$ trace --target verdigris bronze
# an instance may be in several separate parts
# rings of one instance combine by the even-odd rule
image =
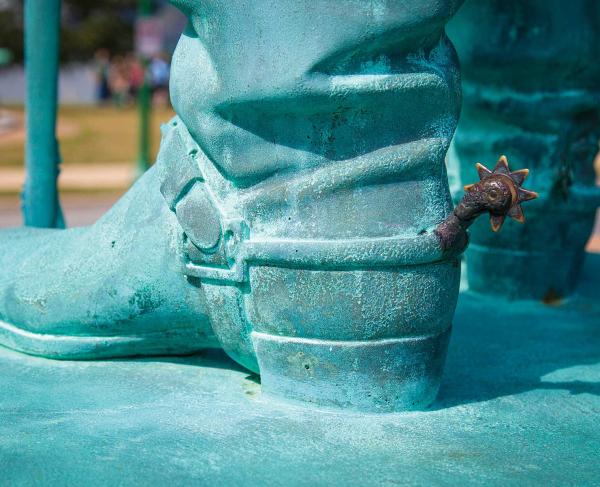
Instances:
[[[264,393],[313,403],[374,411],[390,411],[423,408],[435,398],[442,371],[459,286],[459,246],[444,241],[436,230],[441,223],[466,243],[464,220],[452,208],[443,160],[457,124],[460,96],[455,53],[443,29],[460,2],[448,0],[411,1],[247,0],[235,2],[175,1],[190,19],[173,58],[171,96],[178,116],[165,125],[157,164],[103,217],[91,227],[66,230],[16,229],[1,233],[0,342],[18,350],[53,358],[92,358],[164,353],[179,354],[219,345],[240,364],[260,374]],[[496,209],[492,192],[481,191],[491,199],[477,211],[491,210],[494,218],[514,209],[521,199],[515,174],[506,173],[499,187],[508,189],[504,206]]]

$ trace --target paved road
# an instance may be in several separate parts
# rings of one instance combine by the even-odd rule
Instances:
[[[59,188],[62,192],[61,200],[68,226],[79,226],[91,224],[108,209],[130,185],[133,179],[133,166],[129,164],[80,164],[62,165]],[[23,186],[24,176],[23,167],[0,167],[0,227],[8,227],[21,225],[20,203],[18,194]]]
[[[103,191],[123,190],[127,189],[133,180],[134,172],[134,164],[120,163],[107,163],[103,164],[62,164],[59,182],[59,188],[64,191],[92,191],[96,192]],[[0,167],[0,194],[7,194],[19,192],[23,185],[25,176],[23,167]]]
[[[89,225],[96,220],[109,209],[120,196],[116,191],[112,193],[90,194],[65,194],[61,196],[62,205],[66,220],[69,227]],[[12,227],[22,225],[22,219],[20,209],[20,204],[18,196],[0,196],[0,227]]]

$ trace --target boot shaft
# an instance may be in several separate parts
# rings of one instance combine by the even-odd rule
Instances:
[[[415,235],[440,222],[451,210],[442,162],[458,118],[460,92],[454,51],[443,32],[444,24],[457,7],[457,2],[387,1],[373,3],[358,1],[235,2],[236,5],[214,2],[175,2],[189,15],[189,25],[181,39],[173,60],[171,94],[176,111],[199,147],[199,158],[206,158],[204,176],[219,206],[244,219],[258,238],[346,238]]]

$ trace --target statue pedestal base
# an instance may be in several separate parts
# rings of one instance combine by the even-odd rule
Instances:
[[[464,293],[460,297],[442,387],[437,401],[427,412],[369,415],[326,409],[312,409],[302,404],[284,403],[263,396],[257,378],[242,370],[220,352],[211,350],[191,357],[81,362],[63,362],[25,356],[0,347],[0,472],[6,485],[131,485],[167,483],[171,485],[357,485],[514,484],[596,484],[600,475],[598,456],[600,449],[600,301],[591,276],[600,274],[600,255],[588,255],[579,294],[559,307],[526,302],[508,303]]]

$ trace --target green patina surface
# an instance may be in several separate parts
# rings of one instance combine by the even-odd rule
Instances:
[[[445,373],[438,399],[428,411],[407,413],[366,415],[281,402],[264,396],[258,381],[217,350],[187,357],[83,362],[54,361],[25,356],[0,347],[0,468],[3,485],[133,485],[148,484],[191,485],[563,485],[598,486],[600,439],[600,311],[596,281],[600,268],[600,256],[590,254],[578,294],[560,306],[548,307],[531,302],[507,302],[461,293]]]
[[[219,344],[237,362],[262,376],[264,389],[278,395],[329,405],[380,412],[422,408],[433,400],[439,386],[459,285],[460,268],[456,254],[443,249],[434,230],[452,209],[443,159],[457,124],[460,102],[459,72],[454,50],[443,28],[462,2],[453,0],[277,0],[245,0],[237,2],[175,0],[189,21],[172,59],[171,97],[178,116],[165,125],[158,161],[107,214],[91,227],[65,230],[15,229],[0,232],[0,343],[31,354],[55,358],[101,358],[162,353],[181,354]],[[53,106],[39,105],[46,130],[54,120]],[[42,171],[51,181],[37,183],[47,197],[56,172]],[[48,201],[33,206],[54,215]],[[39,77],[39,85],[50,92],[51,80]],[[43,136],[43,143],[54,143],[53,132]]]
[[[546,307],[534,302],[507,302],[464,292],[453,320],[459,282],[458,259],[444,252],[433,230],[452,210],[443,161],[457,121],[460,98],[456,58],[443,27],[462,2],[447,0],[310,0],[242,0],[235,2],[176,0],[190,20],[173,59],[172,97],[178,116],[165,126],[158,161],[96,225],[73,230],[15,229],[0,232],[0,343],[31,354],[62,359],[84,358],[96,361],[55,361],[0,348],[0,482],[15,485],[132,485],[136,484],[211,485],[562,484],[597,485],[600,474],[600,357],[599,256],[590,256],[578,294],[558,307]],[[46,95],[40,99],[40,163],[52,180],[29,183],[42,189],[35,226],[56,226],[60,217],[52,182],[57,154],[53,136],[55,79],[35,75]],[[426,410],[412,413],[358,414],[355,409],[384,412],[426,407],[434,398],[441,378],[451,321],[455,326],[439,398]],[[118,356],[192,353],[189,357],[106,360]],[[30,0],[27,12],[30,20],[41,13]],[[504,144],[505,131],[486,125]],[[538,148],[522,137],[517,147]],[[214,348],[218,344],[245,369]],[[560,123],[553,111],[546,122]],[[490,143],[484,158],[498,148]]]
[[[96,225],[73,230],[15,229],[0,232],[0,343],[19,351],[66,360],[55,361],[0,348],[0,483],[15,485],[135,485],[139,484],[262,485],[599,484],[600,353],[599,256],[590,256],[578,294],[558,307],[546,307],[534,302],[506,302],[463,292],[453,320],[459,282],[457,257],[444,252],[433,230],[452,211],[443,160],[457,121],[460,99],[456,57],[443,29],[461,1],[258,0],[233,2],[176,0],[190,20],[173,59],[172,97],[178,116],[165,125],[158,161]],[[61,220],[54,187],[57,152],[53,135],[55,78],[52,56],[45,62],[28,41],[40,71],[32,70],[40,91],[40,119],[28,131],[44,130],[35,142],[44,170],[32,170],[29,185],[41,189],[32,225],[55,226]],[[454,330],[439,398],[426,410],[412,413],[359,414],[351,410],[386,412],[427,407],[438,391],[452,321]],[[106,360],[110,357],[192,353],[189,357]],[[511,140],[495,123],[484,126],[503,143]],[[528,153],[539,147],[523,136],[515,146]],[[30,0],[26,14],[32,23],[43,12]],[[553,111],[546,122],[561,123]],[[485,157],[498,149],[489,143]],[[495,15],[484,17],[496,26]]]

